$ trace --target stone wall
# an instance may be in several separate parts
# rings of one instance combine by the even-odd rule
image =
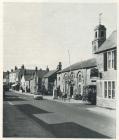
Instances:
[[[115,99],[108,99],[97,97],[97,106],[106,107],[107,108],[111,108],[115,109],[116,107],[116,103]]]

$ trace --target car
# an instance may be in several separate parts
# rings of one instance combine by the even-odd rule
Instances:
[[[41,92],[38,92],[34,94],[34,99],[37,100],[43,100],[43,94],[42,96]]]

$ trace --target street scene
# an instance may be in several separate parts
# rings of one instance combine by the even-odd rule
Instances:
[[[4,18],[3,22],[4,26],[4,51],[3,90],[3,137],[6,138],[112,138],[116,138],[116,121],[117,73],[117,31],[116,27],[117,19],[116,3],[99,4],[63,3],[16,3],[12,2],[8,3],[4,3]]]

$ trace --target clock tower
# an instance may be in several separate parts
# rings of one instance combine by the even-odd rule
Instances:
[[[96,50],[97,52],[99,48],[103,43],[106,39],[106,27],[105,26],[101,24],[101,15],[103,14],[99,14],[99,25],[95,27],[94,32],[95,33],[94,36],[94,40],[92,42],[92,53],[95,54]]]

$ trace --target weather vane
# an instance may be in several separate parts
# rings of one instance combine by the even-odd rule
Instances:
[[[101,19],[102,13],[99,13],[99,24],[101,24]]]

